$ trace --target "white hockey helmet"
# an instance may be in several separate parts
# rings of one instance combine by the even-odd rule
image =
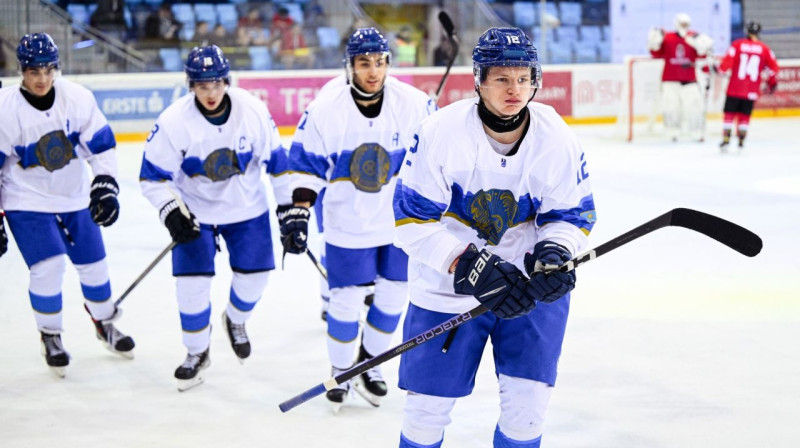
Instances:
[[[684,36],[689,29],[691,25],[691,19],[689,15],[685,13],[680,13],[675,16],[674,23],[676,29],[681,36]]]

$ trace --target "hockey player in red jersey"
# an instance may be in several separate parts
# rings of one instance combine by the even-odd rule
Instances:
[[[648,47],[653,57],[664,59],[665,63],[662,75],[662,89],[663,121],[668,136],[675,142],[681,133],[682,126],[685,124],[692,139],[703,141],[704,118],[701,90],[697,83],[695,68],[697,59],[704,58],[712,49],[713,41],[709,36],[690,30],[691,18],[686,14],[682,13],[675,16],[675,31],[669,33],[657,28],[651,29],[648,38]]]
[[[741,151],[746,136],[753,107],[761,92],[761,80],[762,72],[767,72],[767,93],[773,93],[777,87],[777,73],[779,69],[774,53],[768,46],[759,40],[758,36],[761,30],[761,24],[751,21],[746,25],[745,30],[747,37],[734,41],[720,63],[719,71],[724,72],[731,70],[731,74],[726,96],[723,119],[723,139],[720,145],[722,152],[726,152],[732,132],[733,122],[737,120],[737,136],[739,140],[738,145]]]

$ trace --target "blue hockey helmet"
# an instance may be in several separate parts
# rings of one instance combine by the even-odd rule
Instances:
[[[388,42],[380,32],[373,27],[368,28],[360,28],[353,32],[348,41],[345,50],[345,65],[352,64],[353,58],[358,55],[367,54],[385,54],[387,57],[387,64],[389,59],[390,50]]]
[[[31,34],[27,34],[21,38],[20,42],[17,48],[17,58],[21,69],[32,68],[53,67],[57,69],[60,63],[58,48],[51,37],[45,33],[35,33]]]
[[[228,59],[225,58],[220,48],[215,45],[199,47],[193,48],[189,53],[184,69],[190,84],[197,82],[209,82],[224,81],[229,84],[229,79],[230,65]]]
[[[519,67],[530,67],[532,87],[541,88],[542,74],[537,51],[526,34],[520,28],[499,28],[495,27],[489,29],[480,36],[478,42],[473,51],[473,72],[475,76],[475,85],[476,91],[486,78],[490,67],[506,66]]]

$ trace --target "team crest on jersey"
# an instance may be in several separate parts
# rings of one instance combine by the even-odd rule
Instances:
[[[41,137],[36,146],[36,156],[38,163],[48,171],[53,172],[62,168],[68,164],[73,159],[77,158],[73,145],[69,140],[63,130],[55,130]]]
[[[477,230],[478,236],[493,245],[497,245],[508,228],[518,220],[519,206],[512,192],[508,190],[497,190],[493,189],[488,191],[481,190],[476,192],[469,205],[469,211],[472,218],[472,227]]]
[[[380,145],[376,143],[364,143],[354,150],[350,163],[350,174],[351,180],[356,188],[361,191],[372,193],[380,191],[383,185],[388,183],[390,176],[391,159],[386,150]]]
[[[211,180],[215,182],[220,181],[224,181],[231,177],[242,173],[239,163],[238,157],[236,152],[227,148],[220,148],[212,152],[205,160],[203,166],[206,176]]]

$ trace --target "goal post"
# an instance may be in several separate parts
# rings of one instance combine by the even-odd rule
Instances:
[[[648,56],[626,56],[624,63],[625,68],[620,109],[617,122],[626,141],[631,141],[636,137],[647,135],[651,136],[659,133],[661,110],[661,76],[665,60],[652,58]]]
[[[665,60],[646,56],[626,56],[624,63],[624,73],[621,94],[620,108],[617,119],[619,134],[628,142],[643,138],[658,138],[663,136],[661,78]],[[721,111],[724,102],[727,79],[725,75],[709,73],[706,68],[709,62],[706,58],[697,59],[695,67],[698,85],[701,91],[704,112],[707,120],[710,113],[713,117],[715,111]],[[712,61],[720,59],[712,55]],[[708,84],[709,90],[705,90]]]

